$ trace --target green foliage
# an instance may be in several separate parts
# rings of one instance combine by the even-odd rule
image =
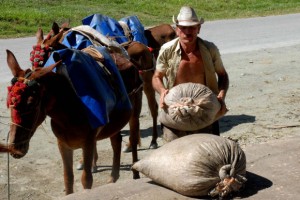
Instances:
[[[162,2],[161,0],[0,0],[1,7],[0,18],[0,38],[33,36],[39,26],[45,30],[50,30],[53,21],[60,23],[70,20],[71,26],[75,26],[80,25],[83,18],[96,13],[109,16],[118,20],[124,17],[134,15],[138,16],[144,26],[149,26],[164,23],[172,23],[172,16],[177,15],[181,6],[186,5],[190,5],[197,11],[198,15],[204,17],[206,21],[221,19],[254,17],[261,16],[295,13],[300,12],[300,0],[187,0],[166,0]]]

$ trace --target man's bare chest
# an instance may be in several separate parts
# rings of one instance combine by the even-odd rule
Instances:
[[[189,55],[183,56],[181,61],[180,62],[177,73],[176,80],[177,83],[188,82],[200,83],[204,84],[205,80],[204,82],[205,73],[202,58],[200,55],[196,55],[192,54],[193,55]]]

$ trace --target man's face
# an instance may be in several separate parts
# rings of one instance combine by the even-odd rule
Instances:
[[[191,26],[179,26],[179,24],[176,28],[176,33],[179,38],[180,38],[181,42],[186,43],[192,43],[196,41],[198,33],[200,32],[201,25]]]

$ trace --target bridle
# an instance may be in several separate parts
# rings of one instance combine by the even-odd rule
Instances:
[[[19,112],[17,113],[21,116],[27,115],[32,113],[33,111],[32,112],[28,111],[27,112],[19,113],[21,111],[15,110],[17,111],[12,110],[18,106],[17,103],[15,103],[11,96],[13,92],[19,92],[17,91],[12,91],[13,86],[18,82],[24,83],[23,87],[19,94],[18,93],[20,99],[18,100],[20,101],[22,97],[22,95],[26,89],[31,89],[32,87],[34,91],[37,87],[36,86],[40,87],[39,83],[35,80],[30,80],[28,79],[32,73],[32,71],[31,71],[25,75],[24,78],[22,78],[14,77],[11,82],[12,84],[12,86],[8,88],[9,93],[7,102],[7,106],[11,109],[11,112]],[[34,116],[33,122],[31,127],[25,127],[19,124],[22,122],[15,122],[13,121],[17,121],[12,119],[10,123],[11,124],[16,126],[29,132],[28,137],[20,142],[16,143],[10,143],[13,144],[13,145],[27,143],[30,139],[30,137],[33,133],[35,129],[36,128],[34,128],[38,121],[40,114],[40,112],[36,112],[38,113]],[[37,104],[34,106],[40,107],[41,103],[41,100],[39,100]]]

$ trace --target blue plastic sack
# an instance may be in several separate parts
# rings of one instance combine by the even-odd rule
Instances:
[[[83,25],[88,25],[90,26],[102,34],[106,36],[112,37],[120,44],[126,42],[128,42],[128,40],[125,36],[124,32],[120,24],[114,19],[104,15],[98,14],[93,14],[83,19],[82,22]]]
[[[141,23],[137,16],[128,16],[130,17],[125,17],[119,20],[121,21],[125,23],[126,23],[130,30],[133,37],[133,41],[136,41],[141,43],[147,46],[148,44],[147,38],[145,37],[144,32],[144,27]]]
[[[81,50],[91,45],[93,45],[91,41],[85,36],[79,33],[80,32],[73,31],[69,31],[65,36],[62,41],[62,44],[69,48],[73,48],[79,50]]]
[[[104,64],[112,75],[110,77],[91,56],[81,51],[74,49],[64,49],[53,52],[45,65],[45,67],[55,63],[54,54],[58,54],[62,60],[65,68],[77,94],[85,106],[91,126],[94,128],[105,125],[109,122],[109,115],[112,111],[121,110],[127,110],[132,108],[122,79],[119,72],[107,50],[106,47],[95,47],[105,58]]]

